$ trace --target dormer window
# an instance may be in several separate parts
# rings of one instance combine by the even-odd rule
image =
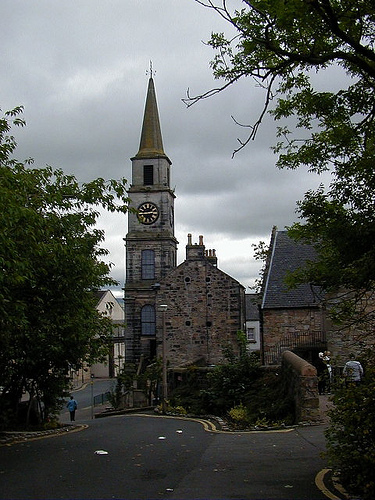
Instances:
[[[143,170],[143,183],[145,186],[154,184],[154,172],[153,165],[144,165]]]

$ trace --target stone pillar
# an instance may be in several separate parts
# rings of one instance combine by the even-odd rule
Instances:
[[[290,351],[284,351],[282,357],[282,374],[286,379],[289,389],[290,394],[294,397],[295,403],[295,417],[297,423],[319,423],[321,419],[319,406],[318,381],[316,368],[306,361]]]

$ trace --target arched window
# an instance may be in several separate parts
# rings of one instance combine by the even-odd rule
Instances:
[[[141,260],[141,269],[142,279],[154,279],[155,277],[155,254],[154,250],[144,250],[142,251]]]
[[[155,335],[156,330],[155,325],[155,310],[154,306],[150,305],[146,305],[142,307],[141,314],[141,331],[142,335]]]

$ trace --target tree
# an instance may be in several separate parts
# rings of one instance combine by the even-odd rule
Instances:
[[[340,472],[341,480],[349,491],[355,493],[356,497],[365,500],[372,500],[375,496],[374,466],[375,462],[375,422],[374,418],[375,406],[375,368],[373,362],[373,353],[369,353],[370,357],[365,356],[361,359],[365,372],[365,376],[360,385],[345,387],[345,385],[336,388],[333,398],[334,406],[330,412],[331,424],[326,431],[327,445],[327,454],[332,466]]]
[[[336,294],[338,299],[331,311],[334,320],[354,323],[367,331],[372,339],[375,324],[374,305],[375,259],[375,7],[373,0],[239,0],[238,9],[230,12],[227,0],[194,0],[199,4],[214,10],[228,22],[235,34],[230,40],[221,33],[213,33],[209,43],[217,53],[211,63],[215,78],[224,79],[224,84],[198,96],[184,99],[188,106],[222,91],[243,77],[252,77],[265,92],[265,103],[258,119],[248,127],[249,133],[246,140],[241,140],[236,153],[254,139],[266,113],[270,113],[279,124],[277,131],[278,142],[272,148],[278,156],[276,164],[280,168],[305,168],[318,173],[330,170],[332,179],[328,187],[308,192],[298,206],[298,213],[302,221],[289,228],[289,234],[297,240],[315,245],[318,259],[288,279],[291,285],[309,282]],[[373,415],[373,398],[367,398],[373,391],[374,372],[369,370],[367,381],[360,392],[336,396],[333,424],[328,435],[330,453],[336,469],[341,470],[344,485],[368,498],[374,497],[373,471],[375,462],[371,447],[373,440],[369,435],[368,417]],[[360,406],[356,395],[365,396]],[[374,353],[372,348],[370,365],[374,365]]]
[[[107,351],[111,328],[111,322],[97,311],[93,291],[115,283],[110,276],[110,266],[102,260],[108,252],[100,246],[105,233],[95,227],[99,215],[98,206],[114,211],[126,212],[127,204],[125,180],[118,181],[99,179],[80,185],[75,177],[51,168],[31,168],[31,160],[21,163],[12,157],[17,146],[14,137],[8,134],[12,125],[24,126],[25,122],[20,117],[23,109],[19,107],[5,114],[0,120],[0,258],[0,366],[1,378],[0,411],[5,425],[7,411],[16,419],[22,394],[26,391],[30,396],[29,410],[36,400],[44,420],[54,412],[69,383],[68,377],[69,369],[76,369],[101,358]]]
[[[213,33],[209,43],[217,53],[211,64],[215,78],[225,80],[223,85],[198,96],[184,99],[188,106],[222,91],[243,77],[251,77],[265,90],[265,105],[257,121],[249,127],[249,134],[234,153],[239,151],[255,138],[265,114],[269,112],[280,125],[277,129],[278,142],[272,148],[278,156],[277,167],[294,169],[302,166],[316,172],[332,171],[332,180],[327,190],[322,186],[316,191],[309,191],[298,205],[298,213],[303,222],[294,224],[290,230],[292,238],[317,245],[319,259],[301,274],[295,276],[294,282],[306,281],[323,286],[327,291],[345,289],[351,292],[335,309],[335,318],[341,319],[353,310],[358,321],[358,306],[373,288],[375,276],[375,177],[374,170],[375,148],[375,6],[371,0],[245,0],[237,2],[240,8],[230,13],[227,1],[195,0],[199,4],[212,9],[228,21],[235,34],[230,40],[221,33]],[[373,322],[372,314],[362,305],[362,321]]]

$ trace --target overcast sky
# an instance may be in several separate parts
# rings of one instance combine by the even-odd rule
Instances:
[[[188,233],[192,233],[194,243],[202,233],[207,249],[217,249],[218,267],[248,287],[258,275],[260,264],[254,260],[251,244],[263,240],[268,243],[273,225],[281,229],[296,220],[296,203],[308,189],[316,187],[323,179],[303,171],[278,171],[275,166],[276,158],[269,148],[276,142],[274,122],[269,118],[265,120],[256,140],[232,158],[232,152],[238,145],[237,138],[246,139],[246,130],[233,123],[232,114],[239,123],[252,124],[261,110],[264,100],[263,92],[250,78],[226,91],[187,109],[182,101],[189,87],[191,94],[200,94],[219,84],[213,80],[209,63],[215,52],[203,42],[208,40],[212,31],[222,31],[230,29],[215,12],[189,0],[2,0],[0,6],[0,51],[2,63],[0,108],[4,111],[19,105],[25,106],[26,128],[15,132],[19,146],[16,155],[18,159],[33,157],[36,165],[58,167],[84,181],[99,177],[131,180],[131,158],[138,150],[148,79],[146,73],[151,59],[156,73],[154,77],[165,152],[172,161],[172,185],[175,189],[175,231],[179,241],[178,262],[184,261]],[[110,251],[110,259],[115,265],[112,275],[124,286],[125,275],[125,252],[123,239],[127,231],[126,216],[107,214],[102,217],[98,225],[106,230],[106,246]],[[232,0],[229,4],[241,6],[240,0]]]

